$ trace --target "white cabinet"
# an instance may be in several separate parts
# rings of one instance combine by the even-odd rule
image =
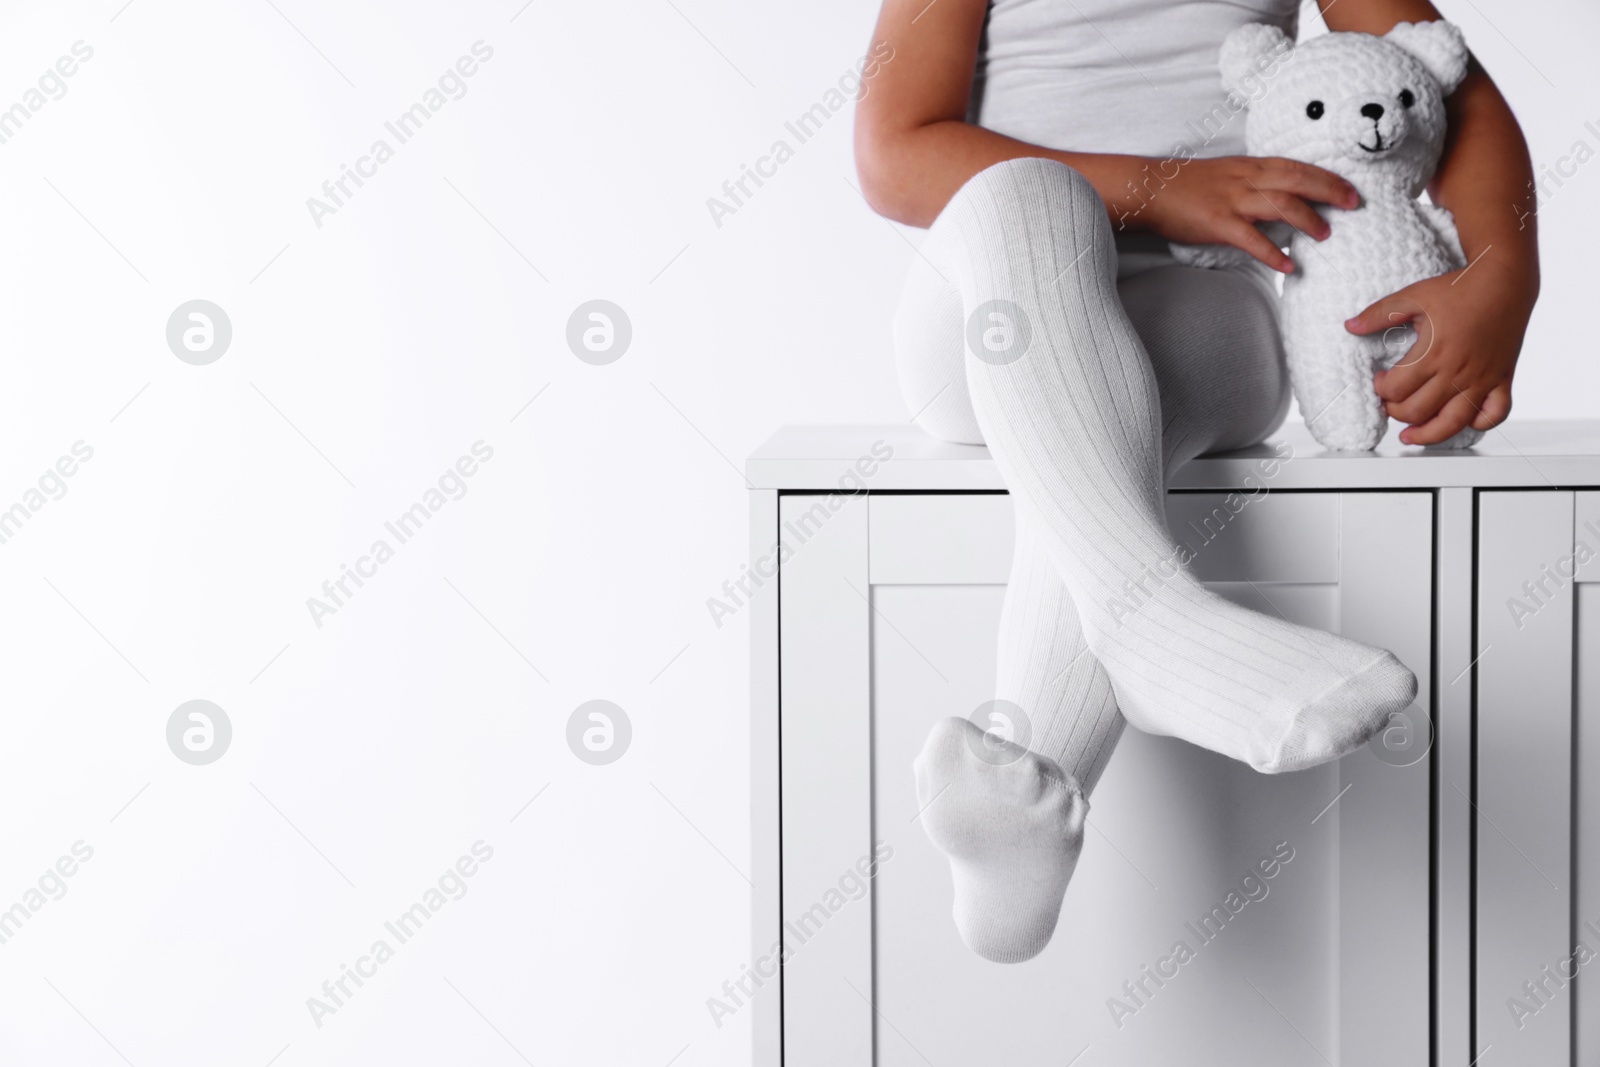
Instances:
[[[1600,486],[1600,447],[1581,426],[1518,433],[1521,451],[1464,456],[1322,454],[1304,436],[1268,489],[1239,504],[1252,453],[1191,463],[1168,502],[1169,526],[1196,549],[1195,573],[1236,601],[1392,649],[1419,676],[1419,701],[1376,749],[1301,773],[1271,777],[1175,740],[1126,731],[1093,799],[1085,848],[1051,947],[1025,965],[992,965],[965,949],[952,926],[949,870],[920,827],[910,763],[936,719],[967,715],[993,695],[995,636],[1011,552],[1012,508],[983,449],[935,443],[907,428],[787,430],[750,460],[753,571],[767,577],[752,600],[753,957],[777,972],[754,996],[755,1062],[763,1067],[845,1067],[1009,1063],[1374,1065],[1469,1064],[1490,1044],[1520,1065],[1594,1063],[1600,960],[1515,1027],[1504,1001],[1571,955],[1587,919],[1600,931],[1595,802],[1582,788],[1600,755],[1600,731],[1578,727],[1600,698],[1600,603],[1584,596],[1600,578],[1600,558],[1513,621],[1503,600],[1574,554],[1576,537],[1600,554],[1600,494],[1553,490],[1543,475]]]
[[[1545,490],[1483,492],[1479,499],[1477,719],[1478,735],[1474,806],[1477,859],[1476,942],[1477,1041],[1517,1064],[1592,1064],[1600,1062],[1600,806],[1595,790],[1600,787],[1600,493]]]

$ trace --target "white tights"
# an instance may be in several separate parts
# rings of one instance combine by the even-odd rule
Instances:
[[[1280,425],[1288,409],[1290,391],[1270,281],[1261,271],[1199,269],[1181,266],[1164,253],[1134,252],[1118,262],[1116,292],[1149,361],[1163,417],[1160,442],[1166,475],[1197,455],[1259,443]],[[1073,601],[1022,507],[1017,510],[1015,551],[1001,619],[996,696],[1026,709],[1044,731],[1033,746],[1060,764],[1089,793],[1103,770],[1124,724],[1104,669],[1088,651]],[[946,229],[935,227],[912,265],[894,321],[895,348],[902,391],[918,425],[941,440],[983,445],[984,441],[967,383],[967,347],[962,297],[948,268],[933,265],[958,252]],[[1011,166],[1065,182],[1084,181],[1063,165],[1031,159]],[[1077,262],[1073,270],[1100,270],[1101,258],[1090,253]]]
[[[993,166],[966,183],[936,220],[915,262],[895,322],[897,357],[905,396],[920,425],[942,439],[987,445],[1013,497],[1017,519],[1016,551],[1001,624],[997,696],[1018,705],[1033,722],[1032,749],[998,761],[983,758],[970,725],[951,719],[935,729],[917,764],[927,830],[954,865],[957,923],[971,946],[993,959],[1027,959],[1048,940],[1080,843],[1085,802],[1126,720],[1149,732],[1173,735],[1274,773],[1332,760],[1364,742],[1415,695],[1415,677],[1386,652],[1238,607],[1202,587],[1165,528],[1166,475],[1195,455],[1258,443],[1281,424],[1290,397],[1269,282],[1253,271],[1181,267],[1158,253],[1118,256],[1103,204],[1083,176],[1057,162],[1026,158]]]

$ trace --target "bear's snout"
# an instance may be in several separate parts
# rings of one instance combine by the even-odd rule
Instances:
[[[1340,125],[1340,131],[1351,155],[1366,158],[1386,156],[1406,139],[1410,127],[1405,108],[1387,106],[1369,98],[1364,100],[1358,97],[1344,105],[1344,120]]]

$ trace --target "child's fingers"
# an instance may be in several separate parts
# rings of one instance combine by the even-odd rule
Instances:
[[[1293,261],[1255,226],[1241,218],[1225,230],[1222,239],[1227,243],[1247,253],[1273,269],[1288,274],[1294,270]]]
[[[1280,158],[1272,158],[1262,161],[1267,164],[1262,181],[1255,183],[1267,189],[1291,193],[1306,199],[1349,209],[1359,205],[1359,195],[1353,185],[1345,179],[1329,171],[1311,164]]]
[[[1391,406],[1403,403],[1436,375],[1432,366],[1410,358],[1409,356],[1394,368],[1378,372],[1374,378],[1374,389],[1381,400]]]
[[[1438,414],[1459,391],[1445,375],[1434,375],[1427,378],[1407,396],[1393,400],[1385,400],[1385,408],[1389,416],[1410,425],[1423,425]]]
[[[1426,445],[1442,442],[1469,425],[1478,412],[1472,400],[1465,393],[1458,393],[1437,415],[1422,425],[1409,427],[1401,432],[1400,439],[1402,443],[1413,445]]]
[[[1262,190],[1254,199],[1254,203],[1247,204],[1246,216],[1265,221],[1286,221],[1297,230],[1319,240],[1325,239],[1332,233],[1328,223],[1303,199],[1293,194]]]
[[[1425,314],[1422,308],[1402,289],[1379,300],[1345,322],[1345,328],[1353,334],[1367,335],[1408,322]]]
[[[1472,423],[1473,427],[1481,431],[1488,431],[1506,420],[1511,410],[1511,391],[1509,383],[1502,383],[1492,389],[1480,404],[1478,412]]]

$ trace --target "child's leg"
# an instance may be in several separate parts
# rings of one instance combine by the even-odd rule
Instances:
[[[925,831],[951,862],[955,890],[952,916],[965,944],[995,962],[1019,962],[1036,956],[1051,939],[1082,844],[1088,798],[1124,727],[1107,676],[1085,644],[1073,602],[1024,511],[1018,509],[1016,547],[1001,622],[996,693],[1002,714],[1027,716],[1033,732],[1028,748],[997,740],[971,721],[951,717],[935,726],[915,764]]]
[[[934,727],[916,764],[921,819],[932,841],[950,858],[955,886],[954,918],[965,944],[996,962],[1018,962],[1035,956],[1049,942],[1082,841],[1086,801],[1124,726],[1105,673],[1087,647],[1069,593],[1024,513],[1018,509],[1014,555],[1000,625],[996,699],[1022,709],[1033,729],[1029,749],[997,743],[966,719],[948,718]],[[944,441],[983,444],[967,389],[962,297],[931,260],[945,258],[932,238],[911,267],[894,325],[899,375],[905,398],[919,425]]]
[[[1015,552],[1000,621],[997,662],[996,698],[1018,706],[1029,718],[1033,733],[1029,748],[1055,764],[1075,782],[1087,799],[1109,760],[1124,726],[1108,676],[1087,646],[1075,604],[1050,559],[1043,540],[1025,511],[1018,511]]]
[[[1107,675],[1086,644],[1076,608],[1025,508],[1018,509],[1015,553],[1000,624],[996,697],[1019,706],[1034,729],[1028,753],[1003,749],[1015,762],[1000,770],[975,757],[988,750],[974,727],[953,718],[935,728],[918,766],[919,786],[928,832],[951,859],[957,889],[953,913],[964,942],[987,958],[1004,963],[1029,959],[1043,949],[1053,933],[1082,841],[1085,806],[1124,726]],[[1127,278],[1118,287],[1126,311],[1145,344],[1161,396],[1175,399],[1163,429],[1164,467],[1169,473],[1200,452],[1255,443],[1278,427],[1289,397],[1270,286],[1239,272],[1200,271],[1172,265]],[[910,395],[947,393],[971,410],[960,359],[918,359],[939,353],[942,340],[926,334],[899,338],[925,347],[900,353]],[[1202,405],[1185,399],[1210,392],[1209,378],[1220,364],[1232,367],[1239,410],[1221,431]],[[933,404],[931,430],[945,437],[969,432],[954,402],[947,408]],[[939,288],[930,267],[922,283],[925,307]],[[941,372],[961,375],[954,388],[945,389],[935,376]],[[923,314],[919,321],[948,324],[949,314]]]
[[[1172,400],[1162,431],[1163,468],[1167,475],[1199,454],[1259,443],[1281,424],[1290,396],[1270,283],[1239,271],[1201,270],[1170,264],[1119,281],[1118,294],[1147,352],[1160,395]],[[1107,763],[1123,725],[1108,676],[1088,647],[1074,601],[1050,559],[1046,541],[1027,508],[1017,511],[1015,555],[1000,623],[996,696],[1024,708],[1035,730],[1030,748],[1061,766],[1088,797]],[[1228,367],[1235,404],[1224,418],[1217,418],[1207,400],[1219,367]]]
[[[1172,734],[1269,771],[1291,770],[1330,760],[1358,746],[1414,696],[1415,678],[1389,653],[1235,606],[1206,590],[1183,568],[1163,518],[1162,413],[1195,452],[1259,433],[1259,369],[1220,354],[1210,366],[1188,368],[1188,389],[1158,399],[1156,374],[1118,295],[1111,232],[1101,203],[1087,182],[1068,167],[1045,160],[1017,160],[985,170],[959,192],[932,228],[936,262],[960,293],[966,318],[1006,300],[1028,319],[1030,339],[1025,352],[967,354],[967,382],[978,425],[1021,510],[1030,511],[1052,561],[1079,609],[1088,643],[1108,673],[1123,714],[1147,732]],[[1229,306],[1190,309],[1225,319]],[[1198,330],[1204,323],[1179,321],[1172,328]]]
[[[1081,843],[1086,798],[1122,729],[1109,677],[1087,646],[1072,599],[1024,497],[1018,494],[1018,541],[1001,627],[997,696],[1020,706],[1033,722],[1032,750],[997,748],[972,725],[952,719],[935,727],[917,764],[924,823],[935,843],[950,856],[956,884],[955,917],[966,943],[988,958],[1006,962],[1031,958],[1049,941]],[[1199,453],[1255,443],[1277,428],[1288,402],[1271,289],[1242,273],[1193,270],[1173,265],[1136,274],[1117,285],[1121,303],[1144,345],[1165,412],[1161,434],[1163,468],[1169,472]],[[927,259],[914,264],[895,327],[903,384],[920,424],[946,440],[981,441],[965,374],[965,323],[952,279],[972,275],[956,262],[963,253],[959,231],[940,222],[924,247]],[[1091,241],[1070,251],[1073,268],[1101,269]],[[1070,224],[1069,214],[1032,207],[1024,216]],[[1031,249],[1033,235],[1012,230],[1012,247]]]
[[[1086,797],[1104,768],[1123,726],[1107,676],[1085,643],[1072,599],[1023,510],[1017,509],[1014,555],[1000,625],[996,698],[1023,708],[1034,728],[1030,748],[1069,774]],[[983,445],[967,386],[965,325],[961,297],[945,268],[934,266],[954,253],[936,233],[923,245],[923,254],[912,262],[894,322],[897,368],[905,399],[919,425],[942,440]]]

